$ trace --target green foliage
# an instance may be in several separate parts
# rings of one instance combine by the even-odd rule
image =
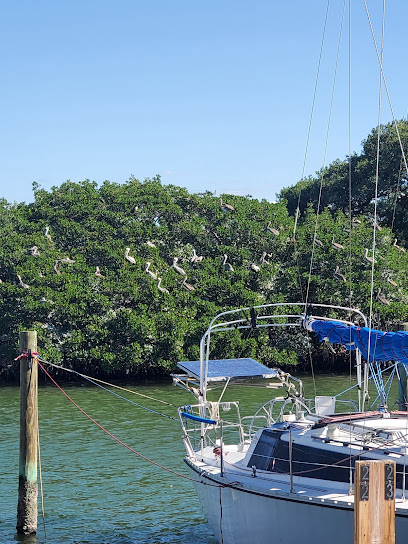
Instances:
[[[151,376],[175,371],[177,361],[198,359],[200,340],[212,317],[225,310],[281,301],[296,302],[304,300],[308,292],[308,301],[353,306],[368,314],[372,296],[373,326],[395,328],[396,323],[408,320],[407,254],[393,245],[396,236],[391,229],[390,218],[394,217],[399,239],[407,235],[404,213],[406,178],[400,174],[395,137],[389,124],[382,131],[381,149],[387,163],[381,171],[386,186],[381,188],[380,209],[384,227],[376,233],[376,263],[371,291],[371,264],[364,256],[364,248],[371,248],[374,235],[371,216],[375,139],[374,131],[365,141],[362,156],[352,156],[352,168],[357,188],[352,204],[353,213],[359,213],[359,222],[350,223],[348,215],[348,162],[336,161],[324,171],[323,210],[316,219],[316,204],[320,181],[312,177],[282,191],[280,203],[271,203],[241,196],[221,195],[234,209],[223,212],[218,196],[211,193],[191,194],[185,189],[161,183],[160,177],[139,181],[133,177],[123,185],[106,181],[100,187],[88,180],[77,183],[68,181],[47,191],[34,184],[35,203],[10,205],[0,200],[0,294],[3,310],[0,316],[0,373],[16,375],[16,366],[11,364],[18,351],[18,330],[37,329],[42,357],[88,373],[118,376]],[[268,365],[288,367],[300,361],[308,365],[310,353],[322,361],[322,350],[299,331],[286,334],[256,330],[249,334],[236,331],[228,335],[214,335],[212,357],[254,357]],[[302,189],[301,210],[294,239],[294,215],[300,185]],[[391,204],[396,200],[394,168],[400,181],[395,215]],[[408,125],[403,123],[401,129],[404,138],[408,133]],[[379,293],[390,301],[388,305],[375,296]],[[228,271],[224,263],[224,254],[233,269]],[[177,265],[183,269],[186,277],[177,272]],[[321,245],[312,245],[316,236]],[[127,247],[131,259],[124,258]]]
[[[374,207],[375,184],[377,164],[378,131],[376,127],[362,143],[363,148],[361,154],[355,154],[351,156],[350,165],[348,160],[336,160],[326,168],[318,172],[316,177],[310,177],[300,181],[296,185],[283,189],[280,193],[279,198],[287,202],[289,214],[294,214],[298,203],[299,191],[301,191],[300,210],[303,214],[308,205],[312,204],[316,211],[321,183],[323,187],[321,203],[321,210],[327,207],[333,212],[340,210],[347,214],[351,204],[352,216],[363,216],[368,220],[372,220]],[[408,201],[408,177],[402,156],[400,142],[393,122],[380,127],[378,183],[378,206],[377,213],[380,224],[390,227],[399,239],[407,240],[408,230],[408,220],[406,212]],[[408,151],[408,121],[402,120],[397,123],[401,142],[406,155]],[[351,173],[351,203],[349,198],[349,165]]]

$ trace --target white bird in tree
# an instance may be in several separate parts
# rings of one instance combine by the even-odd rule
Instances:
[[[144,244],[152,248],[155,248],[156,246],[153,242],[149,241],[148,241]]]
[[[144,271],[149,274],[152,278],[156,280],[157,278],[157,274],[150,270],[151,263],[150,262],[146,262],[146,266]]]
[[[254,263],[252,263],[250,268],[254,271],[258,273],[260,271],[260,267]]]
[[[39,256],[40,254],[40,253],[37,246],[33,246],[27,251],[33,256]]]
[[[230,272],[234,272],[234,269],[230,263],[227,263],[228,256],[226,255],[228,254],[224,254],[224,258],[223,263],[222,263],[226,271]]]
[[[393,286],[396,287],[398,287],[398,284],[388,276],[387,278],[387,282]]]
[[[160,276],[158,279],[158,283],[157,287],[160,292],[167,294],[169,294],[169,292],[166,288],[162,287],[161,288],[161,283],[162,279]]]
[[[202,262],[204,258],[203,256],[198,256],[195,249],[193,247],[193,255],[190,262],[193,264],[198,262]]]
[[[272,221],[269,221],[266,227],[266,230],[270,232],[276,236],[280,235],[279,234],[279,232],[276,228],[272,227],[271,226]]]
[[[133,264],[136,264],[136,262],[135,258],[129,255],[130,249],[131,248],[126,248],[125,253],[125,259],[129,262]]]
[[[234,207],[231,205],[222,201],[222,197],[220,197],[220,206],[223,212],[232,212],[234,211]]]
[[[353,225],[354,224],[360,225],[361,223],[361,221],[355,218],[352,220]]]
[[[61,272],[58,268],[58,260],[56,260],[54,264],[54,267],[53,268],[57,275],[60,275],[61,273]]]
[[[395,239],[393,245],[397,250],[401,252],[406,253],[406,249],[398,245],[397,244],[397,239]]]
[[[379,288],[377,293],[377,297],[376,297],[382,304],[386,305],[390,305],[390,301],[387,299],[385,297],[382,293],[381,290],[381,288]]]
[[[104,278],[104,277],[101,272],[100,269],[100,267],[98,266],[96,266],[95,276],[99,277]]]
[[[368,262],[372,263],[372,264],[376,262],[373,257],[369,257],[368,254],[368,250],[366,247],[364,250],[364,257]]]
[[[261,263],[270,264],[268,260],[266,260],[266,256],[271,256],[267,254],[268,253],[264,251],[262,254],[261,258],[260,259]]]
[[[52,242],[52,238],[50,234],[49,233],[50,227],[48,226],[45,227],[44,236],[51,242]]]
[[[59,260],[61,261],[59,262],[69,264],[74,264],[75,262],[76,261],[68,257],[65,257]]]
[[[347,281],[345,275],[343,275],[340,271],[340,269],[338,265],[334,273],[335,278],[340,280],[344,282],[346,282]]]
[[[194,286],[188,283],[186,283],[187,277],[188,276],[185,276],[181,284],[185,289],[189,291],[193,291],[195,290]]]
[[[341,244],[334,242],[334,238],[333,236],[332,242],[332,246],[336,249],[344,249],[344,246]]]
[[[321,247],[325,247],[324,246],[323,242],[319,239],[318,240],[315,236],[314,240],[314,244],[315,244]]]
[[[172,266],[175,270],[178,273],[183,276],[187,275],[186,274],[185,270],[180,267],[177,265],[178,259],[178,257],[174,257],[173,260]]]
[[[29,285],[24,283],[20,275],[17,275],[17,276],[19,280],[19,285],[25,289],[29,289],[30,287]]]

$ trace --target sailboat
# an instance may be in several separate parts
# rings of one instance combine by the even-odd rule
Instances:
[[[193,394],[195,402],[178,409],[186,454],[184,458],[208,521],[220,544],[279,544],[292,544],[299,542],[318,544],[347,544],[353,542],[356,460],[391,460],[396,462],[395,521],[397,544],[405,544],[408,527],[408,501],[406,497],[408,454],[408,436],[407,397],[401,394],[398,409],[389,409],[389,376],[397,376],[401,383],[408,377],[404,367],[408,362],[408,331],[386,332],[373,329],[371,315],[367,318],[358,308],[343,306],[308,302],[268,304],[226,311],[214,317],[200,341],[200,360],[177,363],[181,372],[173,375],[173,382]],[[348,351],[356,371],[354,392],[347,397],[320,395],[308,399],[300,379],[278,368],[271,368],[251,358],[225,359],[212,359],[212,338],[216,335],[272,328],[276,330],[297,330]],[[271,392],[271,397],[250,416],[241,416],[239,399],[224,401],[225,391],[233,385],[247,383],[263,385]],[[368,403],[370,382],[374,384],[377,396],[374,409]],[[383,78],[382,61],[379,57]]]
[[[174,383],[190,391],[198,402],[178,409],[186,452],[184,460],[189,469],[199,498],[210,525],[218,541],[223,544],[272,543],[292,544],[296,542],[319,544],[345,544],[353,542],[354,518],[354,476],[356,460],[394,460],[396,464],[396,543],[404,544],[408,528],[408,501],[405,496],[408,459],[408,420],[406,410],[387,410],[387,389],[382,378],[384,361],[390,361],[389,371],[398,373],[398,364],[408,364],[408,332],[387,333],[368,328],[366,318],[358,309],[320,304],[278,303],[223,312],[212,320],[201,341],[199,361],[179,362],[178,367],[184,372],[173,375]],[[311,399],[305,398],[302,381],[279,368],[270,368],[250,358],[211,360],[210,338],[220,332],[272,327],[295,328],[342,346],[352,354],[357,373],[356,380],[357,398],[340,399],[336,396],[316,396]],[[283,391],[263,404],[251,417],[241,417],[239,400],[224,402],[223,397],[228,386],[247,382],[263,384],[272,391]],[[373,411],[365,411],[370,371],[378,392],[378,407]],[[213,388],[222,386],[217,401],[211,401],[208,394]],[[334,312],[344,317],[335,319],[324,316]],[[371,363],[363,365],[364,358]]]

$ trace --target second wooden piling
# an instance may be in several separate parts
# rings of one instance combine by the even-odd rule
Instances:
[[[354,504],[354,544],[395,544],[395,496],[396,462],[387,460],[356,461]]]

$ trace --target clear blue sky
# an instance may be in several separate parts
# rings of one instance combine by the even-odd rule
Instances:
[[[133,174],[138,180],[160,174],[164,183],[187,187],[192,192],[212,191],[241,194],[272,200],[281,188],[295,183],[301,176],[319,52],[327,0],[205,0],[71,0],[67,2],[19,0],[3,3],[0,24],[1,73],[0,146],[1,196],[10,201],[32,201],[32,181],[47,189],[66,181],[94,180],[99,183],[106,179],[122,183]],[[379,69],[362,0],[352,0],[352,150],[359,152],[362,140],[377,123]],[[392,0],[387,4],[384,67],[397,119],[406,116],[408,108],[405,23],[408,19],[408,1]],[[322,165],[332,79],[343,0],[332,0],[305,175],[314,174]],[[346,17],[326,163],[348,154],[348,23]],[[379,41],[381,36],[382,0],[368,0]],[[391,121],[391,115],[384,96],[383,121]]]

